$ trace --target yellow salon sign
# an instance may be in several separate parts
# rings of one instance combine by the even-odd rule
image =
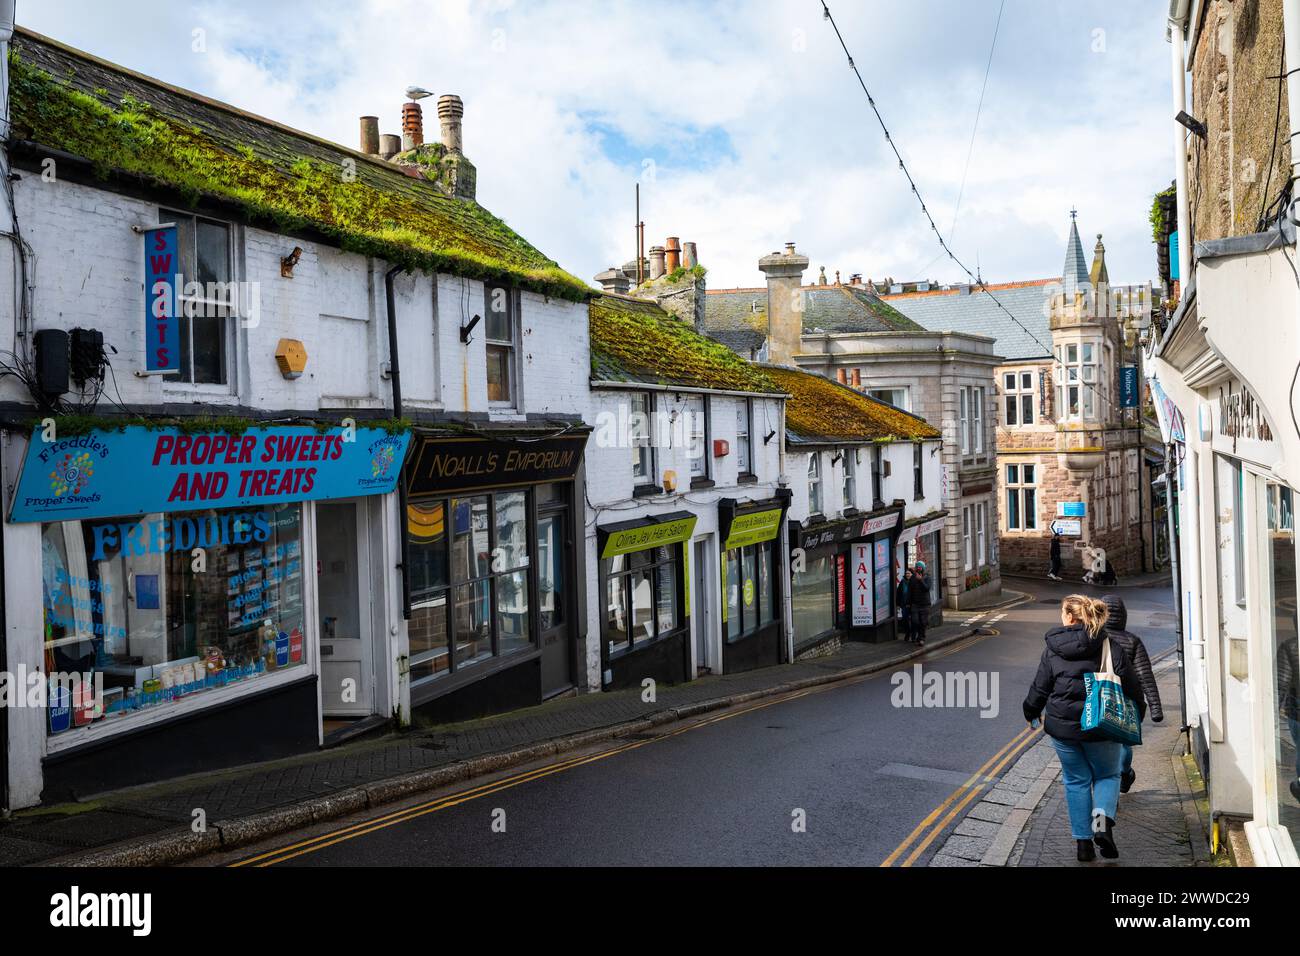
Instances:
[[[781,519],[783,512],[781,508],[735,516],[728,535],[723,548],[728,550],[773,540],[779,536]]]
[[[689,540],[696,524],[697,516],[686,517],[667,522],[645,525],[629,529],[610,532],[602,551],[602,558],[609,558],[621,555],[682,542]]]

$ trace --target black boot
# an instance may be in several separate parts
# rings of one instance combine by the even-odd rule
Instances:
[[[1115,823],[1113,819],[1105,817],[1105,831],[1096,833],[1093,838],[1100,850],[1102,857],[1108,859],[1118,859],[1119,853],[1113,835],[1113,830]]]
[[[1130,768],[1128,771],[1123,772],[1121,776],[1120,789],[1120,793],[1128,793],[1136,779],[1136,772]]]
[[[1082,839],[1076,840],[1077,848],[1077,860],[1082,863],[1091,862],[1095,860],[1095,852],[1091,840]]]

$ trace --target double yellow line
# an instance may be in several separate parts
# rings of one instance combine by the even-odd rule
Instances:
[[[1039,738],[1041,729],[1027,727],[973,773],[971,777],[930,813],[880,865],[884,867],[894,866],[907,853],[900,866],[910,867],[933,842],[1006,766]]]
[[[273,866],[307,854],[433,813],[475,800],[555,774],[634,750],[646,745],[745,714],[804,696],[822,688],[810,688],[773,699],[748,707],[726,712],[652,738],[620,745],[598,753],[575,757],[519,773],[339,829],[230,864],[234,867],[252,866],[261,868]]]

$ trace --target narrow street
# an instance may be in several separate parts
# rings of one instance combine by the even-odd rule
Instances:
[[[421,799],[402,808],[352,817],[202,863],[301,866],[384,865],[881,865],[924,865],[961,819],[933,813],[976,774],[1001,773],[1038,735],[1026,736],[1020,705],[1039,658],[1043,632],[1058,621],[1058,598],[1080,587],[1037,580],[1019,584],[1034,594],[1016,608],[979,615],[996,632],[926,656],[924,672],[971,672],[997,678],[996,715],[981,718],[979,706],[900,708],[890,703],[894,688],[888,672],[733,710],[651,737],[632,739]],[[1133,630],[1143,636],[1153,659],[1172,651],[1174,619],[1168,589],[1122,588]],[[1176,720],[1177,701],[1166,702],[1167,720]],[[796,833],[797,811],[803,811],[807,830]]]

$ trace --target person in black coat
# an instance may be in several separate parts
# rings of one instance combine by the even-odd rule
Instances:
[[[1036,726],[1040,716],[1061,762],[1072,835],[1077,841],[1077,857],[1081,863],[1094,859],[1094,841],[1106,859],[1119,856],[1113,834],[1122,766],[1122,744],[1095,730],[1082,730],[1082,717],[1087,696],[1084,675],[1101,671],[1107,635],[1104,629],[1108,613],[1103,602],[1080,594],[1064,598],[1061,609],[1062,626],[1049,631],[1038,669],[1022,708],[1026,719]],[[1137,703],[1140,715],[1143,711],[1141,686],[1122,648],[1110,641],[1112,665],[1126,696]]]
[[[1154,723],[1160,723],[1164,718],[1158,685],[1155,679],[1147,650],[1139,637],[1126,629],[1127,621],[1127,611],[1123,600],[1115,595],[1107,595],[1102,599],[1108,610],[1106,630],[1113,642],[1123,649],[1134,670],[1142,691],[1142,697]],[[1136,778],[1136,772],[1132,769],[1133,747],[1122,743],[1124,753],[1121,778],[1121,792],[1127,794]]]
[[[909,587],[910,573],[909,569],[904,569],[896,588],[896,599],[897,611],[904,639],[910,642],[912,638],[912,632],[911,628]]]
[[[1051,540],[1049,556],[1050,558],[1050,565],[1048,576],[1054,580],[1058,581],[1062,580],[1061,575],[1062,566],[1061,543],[1061,537],[1057,532],[1053,531],[1053,536]]]
[[[925,562],[918,561],[907,578],[909,612],[911,639],[923,648],[928,625],[931,602],[931,580],[926,571]]]

